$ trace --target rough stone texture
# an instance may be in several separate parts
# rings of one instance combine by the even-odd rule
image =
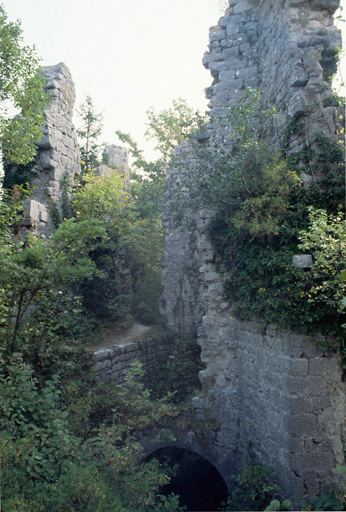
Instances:
[[[175,337],[166,335],[168,336],[157,338],[149,338],[145,340],[117,345],[109,347],[104,347],[94,352],[93,359],[95,363],[97,375],[99,379],[105,382],[111,381],[117,384],[123,382],[125,372],[130,368],[131,363],[137,361],[141,362],[146,373],[150,373],[162,362],[166,361],[171,353],[174,343]]]
[[[107,164],[103,164],[99,166],[98,170],[99,174],[107,176],[112,176],[113,174],[117,174],[121,176],[124,180],[124,188],[127,189],[130,184],[130,170],[128,160],[128,151],[125,147],[114,145],[106,145],[103,152],[103,161],[107,161]]]
[[[293,499],[337,486],[340,480],[334,468],[344,462],[342,438],[346,391],[338,356],[318,350],[315,342],[293,332],[277,332],[274,326],[269,326],[264,333],[260,323],[239,321],[232,317],[231,305],[223,300],[223,279],[216,271],[214,252],[204,235],[209,213],[192,214],[187,210],[182,229],[171,229],[168,218],[163,219],[167,232],[165,253],[163,257],[163,285],[162,310],[170,328],[182,333],[197,330],[202,359],[207,368],[200,373],[205,393],[193,401],[198,419],[219,421],[219,428],[209,440],[218,457],[218,467],[234,468],[253,451],[260,461],[275,466],[283,491],[287,497]],[[206,91],[212,114],[224,117],[229,106],[236,105],[247,87],[259,87],[264,93],[264,103],[275,105],[279,113],[273,132],[268,131],[273,149],[277,149],[283,136],[285,122],[293,117],[304,123],[304,132],[291,138],[286,151],[298,152],[306,142],[312,145],[317,132],[334,139],[336,128],[336,108],[323,105],[323,101],[331,92],[328,77],[332,73],[335,50],[341,46],[340,32],[333,26],[333,14],[340,3],[334,0],[260,0],[254,1],[230,0],[230,6],[216,27],[211,27],[209,49],[202,61],[212,74],[213,83]],[[169,183],[179,180],[179,165],[168,175]],[[188,145],[180,149],[189,155]],[[306,182],[312,177],[308,169]]]
[[[104,149],[103,154],[103,158],[107,163],[109,167],[117,169],[127,174],[129,173],[128,156],[128,150],[124,147],[120,146],[114,145],[107,145]]]
[[[40,234],[50,235],[55,229],[51,213],[53,208],[58,211],[61,219],[63,218],[63,181],[65,177],[72,180],[75,174],[80,173],[80,152],[75,129],[72,122],[72,118],[75,99],[75,90],[70,72],[64,62],[54,66],[43,67],[43,72],[47,80],[46,87],[52,99],[51,103],[45,112],[45,119],[44,134],[38,145],[38,151],[37,164],[31,169],[34,176],[30,186],[34,189],[25,205],[25,218],[24,225]]]
[[[297,268],[303,268],[301,269],[307,268],[311,268],[313,264],[313,260],[312,255],[294,255],[292,259],[292,265],[296,267]]]

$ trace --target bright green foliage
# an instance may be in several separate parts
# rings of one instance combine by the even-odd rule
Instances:
[[[45,79],[40,70],[39,61],[34,49],[23,44],[22,33],[19,22],[9,22],[3,6],[0,6],[0,129],[1,147],[7,162],[11,162],[19,164],[25,164],[32,160],[36,154],[35,144],[42,137],[43,119],[43,110],[48,104],[48,98],[44,89]],[[19,113],[14,118],[10,108],[15,108]]]
[[[60,464],[74,453],[79,444],[79,440],[68,432],[67,411],[63,411],[59,404],[60,395],[58,378],[55,374],[51,380],[47,380],[41,389],[31,366],[19,359],[8,359],[7,366],[2,358],[0,362],[0,408],[1,412],[0,427],[2,433],[11,433],[17,439],[23,439],[23,447],[26,451],[21,464],[22,470],[26,472],[26,478],[39,478],[47,482],[52,481],[57,477]],[[7,446],[12,441],[5,436],[0,439],[5,451]]]
[[[105,220],[109,219],[112,223],[116,223],[121,230],[121,223],[124,217],[129,211],[129,206],[131,199],[129,193],[124,190],[124,179],[119,175],[115,173],[110,176],[89,174],[84,177],[85,184],[75,191],[73,203],[73,208],[78,219],[85,220],[93,218]]]
[[[179,98],[172,101],[172,108],[156,113],[152,107],[147,111],[148,121],[148,128],[145,135],[150,139],[155,139],[156,143],[155,149],[160,152],[162,158],[166,161],[171,160],[171,151],[201,128],[205,122],[205,117],[187,105],[186,100]]]
[[[0,248],[0,324],[1,346],[10,353],[23,349],[32,351],[36,358],[47,351],[57,331],[71,328],[71,311],[78,313],[79,298],[71,296],[68,291],[73,283],[85,279],[90,279],[95,272],[95,266],[87,254],[95,241],[105,236],[105,230],[97,219],[86,221],[76,222],[72,219],[65,221],[50,239],[49,243],[29,233],[27,242],[14,241],[9,226],[5,225],[9,218],[14,217],[19,202],[8,198],[0,204],[0,223],[3,227],[1,236],[3,242]]]
[[[116,173],[109,176],[85,175],[85,185],[77,190],[74,197],[73,206],[77,219],[96,219],[102,222],[103,226],[107,233],[107,238],[92,249],[90,255],[101,273],[82,287],[82,292],[85,306],[98,317],[118,322],[124,325],[130,318],[131,307],[130,296],[128,292],[132,284],[121,277],[125,265],[132,270],[132,275],[138,279],[145,279],[142,270],[146,263],[147,251],[151,251],[150,242],[152,235],[146,220],[140,219],[130,193],[124,190],[124,179]],[[154,264],[155,258],[149,264]]]
[[[291,506],[291,502],[288,500],[284,500],[282,503],[277,499],[273,500],[272,500],[270,504],[265,508],[265,511],[281,511],[290,510]]]
[[[259,91],[248,91],[238,106],[231,108],[227,119],[211,119],[212,136],[203,145],[191,139],[191,147],[195,153],[194,163],[186,162],[184,154],[177,160],[180,168],[179,182],[176,186],[178,194],[169,206],[177,218],[183,214],[182,209],[187,207],[197,210],[203,207],[219,212],[227,212],[228,222],[239,231],[244,231],[254,236],[265,236],[279,233],[283,217],[287,212],[290,196],[299,186],[300,181],[296,173],[288,169],[286,164],[276,155],[272,154],[265,139],[262,135],[261,123],[265,123],[276,112],[272,109],[265,110],[261,106],[261,95]],[[260,112],[260,119],[256,118]]]
[[[86,173],[94,171],[99,164],[99,153],[102,145],[98,144],[97,141],[102,132],[103,124],[103,113],[97,114],[91,98],[90,96],[86,96],[85,102],[81,104],[77,111],[82,123],[81,127],[76,131],[81,140],[81,158],[82,176]]]
[[[312,274],[313,284],[306,296],[306,301],[314,303],[323,303],[326,308],[332,308],[336,314],[345,314],[345,306],[344,301],[346,288],[346,284],[341,278],[341,271],[343,270],[346,259],[346,224],[342,215],[328,215],[325,210],[318,210],[310,209],[310,222],[309,229],[301,232],[299,248],[303,253],[309,253],[313,255],[314,261],[312,269]]]

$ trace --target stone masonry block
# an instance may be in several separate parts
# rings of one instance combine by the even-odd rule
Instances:
[[[318,411],[322,411],[328,408],[332,405],[332,401],[331,396],[327,395],[325,396],[312,398],[312,405],[313,411],[317,412]]]
[[[336,372],[338,373],[337,378],[340,372],[340,367],[338,359],[335,357],[321,357],[319,358],[313,358],[309,360],[309,375],[314,376],[324,376],[331,373]]]
[[[292,361],[292,367],[291,365],[292,375],[295,376],[307,376],[309,367],[309,363],[308,359],[302,358],[301,359],[297,359]]]
[[[253,3],[246,0],[243,0],[235,5],[234,8],[234,14],[240,14],[250,10],[253,9]]]
[[[288,351],[291,356],[296,358],[305,357],[309,358],[314,357],[320,357],[322,354],[322,352],[316,345],[313,341],[311,341],[306,337],[302,335],[296,335],[292,334],[287,336],[287,347]]]
[[[334,456],[330,453],[320,453],[312,452],[308,453],[306,452],[304,453],[300,453],[294,456],[293,457],[293,465],[292,463],[293,470],[299,471],[303,471],[307,473],[311,472],[312,469],[316,471],[324,471],[325,467],[332,467],[335,462]]]
[[[328,393],[328,388],[327,384],[324,380],[319,377],[315,376],[309,376],[304,377],[292,377],[291,387],[291,391],[297,396],[309,396],[307,397],[316,396],[324,396]]]
[[[112,352],[112,350],[108,349],[101,349],[99,350],[95,351],[92,358],[94,362],[98,362],[103,360],[109,357]]]
[[[291,429],[291,434],[293,438],[304,438],[308,437],[315,438],[320,438],[322,433],[321,429],[321,425],[319,424],[317,416],[310,414],[304,414],[300,415],[295,415],[291,416],[291,421],[290,425]]]
[[[291,413],[295,415],[303,414],[312,413],[315,409],[313,405],[313,400],[308,397],[294,397],[296,398],[291,398]]]

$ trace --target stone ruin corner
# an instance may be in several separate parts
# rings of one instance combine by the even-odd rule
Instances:
[[[314,340],[290,331],[281,332],[271,325],[264,329],[257,321],[243,322],[233,317],[230,304],[223,299],[223,281],[216,269],[214,251],[204,235],[210,212],[186,213],[186,226],[181,229],[171,228],[168,217],[163,220],[166,230],[166,247],[162,260],[164,289],[161,308],[169,327],[181,334],[195,333],[201,348],[201,358],[207,367],[199,374],[205,392],[193,400],[197,417],[204,421],[213,421],[219,427],[208,435],[209,448],[217,454],[219,467],[224,467],[224,474],[234,473],[249,456],[249,446],[258,461],[274,466],[284,495],[290,499],[319,494],[323,490],[338,487],[340,480],[335,467],[344,464],[343,438],[346,389],[338,356],[318,349]],[[339,6],[338,0],[230,0],[229,7],[216,25],[210,29],[208,50],[203,57],[203,64],[211,72],[212,82],[206,91],[211,113],[217,117],[225,117],[230,106],[237,105],[247,88],[263,90],[264,104],[274,104],[278,112],[276,128],[268,133],[273,150],[279,149],[286,123],[291,119],[303,119],[305,128],[303,134],[293,134],[286,150],[293,153],[302,149],[307,139],[312,146],[318,132],[335,141],[337,126],[337,109],[325,100],[332,94],[330,76],[336,69],[336,55],[341,45],[341,33],[334,25],[333,14]],[[172,178],[179,180],[179,166],[170,170],[168,187]],[[189,151],[186,145],[182,149],[189,159]]]

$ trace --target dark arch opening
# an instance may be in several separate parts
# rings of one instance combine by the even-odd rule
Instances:
[[[168,495],[172,493],[180,495],[180,506],[186,505],[188,512],[199,511],[215,511],[219,509],[222,503],[227,501],[228,493],[227,487],[222,477],[213,464],[203,457],[196,453],[189,450],[176,447],[166,447],[158,449],[146,457],[144,461],[148,462],[154,458],[158,459],[161,464],[167,464],[170,468],[177,464],[178,468],[176,476],[172,478],[169,484],[161,488],[161,494]]]

